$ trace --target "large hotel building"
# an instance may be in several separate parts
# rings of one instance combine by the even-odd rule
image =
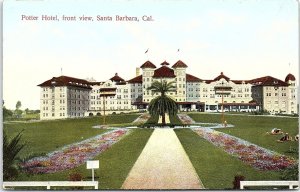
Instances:
[[[125,80],[116,73],[113,77],[106,81],[100,82],[65,76],[54,77],[38,85],[41,87],[40,98],[40,114],[41,119],[51,119],[68,118],[99,115],[102,115],[105,109],[106,114],[119,113],[124,113],[136,111],[142,111],[146,109],[150,101],[157,96],[147,89],[152,82],[165,80],[169,82],[173,82],[176,87],[176,92],[170,92],[169,96],[173,98],[177,103],[181,111],[186,111],[217,112],[222,110],[222,105],[224,111],[239,111],[246,112],[264,110],[273,113],[291,114],[298,113],[296,91],[296,80],[293,74],[288,74],[284,81],[270,76],[267,76],[249,80],[232,80],[222,72],[215,78],[208,80],[201,79],[185,72],[188,67],[184,62],[179,60],[175,64],[171,65],[165,61],[158,67],[149,61],[146,62],[136,69],[136,77],[129,80]]]

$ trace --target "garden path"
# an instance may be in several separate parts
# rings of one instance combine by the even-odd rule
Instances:
[[[182,146],[173,129],[162,129],[157,128],[154,131],[138,159],[137,160],[122,186],[122,189],[200,189],[204,187],[193,166]]]

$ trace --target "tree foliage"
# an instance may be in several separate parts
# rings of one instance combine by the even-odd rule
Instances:
[[[3,109],[3,119],[6,120],[8,118],[13,116],[13,111],[12,111],[8,109],[4,106]]]
[[[164,125],[166,124],[165,119],[165,114],[167,113],[170,115],[174,115],[177,113],[178,109],[176,102],[170,97],[165,94],[168,92],[173,92],[177,89],[176,88],[173,84],[175,82],[168,82],[164,80],[165,81],[159,82],[160,81],[155,81],[146,89],[150,90],[154,93],[160,93],[160,96],[155,97],[157,98],[152,99],[149,105],[148,110],[151,115],[161,115],[162,117],[162,124]]]
[[[21,133],[24,131],[22,131],[19,133],[14,137],[10,139],[7,135],[6,132],[3,132],[3,179],[6,180],[13,180],[18,176],[19,168],[18,164],[19,160],[17,156],[22,149],[24,148],[25,144],[21,144],[20,142],[22,135]]]
[[[16,110],[19,110],[21,107],[22,106],[21,101],[17,101],[16,106]]]

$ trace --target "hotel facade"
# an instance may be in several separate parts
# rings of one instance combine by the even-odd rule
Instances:
[[[113,77],[108,80],[102,82],[98,82],[94,80],[87,80],[64,76],[54,77],[38,85],[41,89],[40,96],[40,119],[52,119],[69,118],[89,116],[108,114],[133,112],[146,110],[150,101],[158,95],[147,89],[154,81],[162,81],[173,82],[176,87],[176,91],[167,94],[175,100],[179,107],[179,111],[194,111],[209,112],[234,111],[247,112],[264,110],[272,114],[278,113],[287,114],[293,114],[298,113],[296,92],[296,80],[293,74],[288,74],[284,81],[270,76],[267,76],[249,80],[232,80],[222,72],[215,78],[208,80],[201,79],[186,72],[188,66],[180,60],[171,65],[165,61],[158,67],[148,60],[138,68],[136,68],[136,76],[129,80],[125,80],[116,73]]]

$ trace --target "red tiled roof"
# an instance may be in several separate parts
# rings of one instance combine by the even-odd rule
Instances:
[[[189,74],[186,74],[186,81],[189,82],[201,82],[202,80],[197,77],[194,76]]]
[[[162,66],[166,65],[164,66],[169,65],[170,65],[168,62],[164,61],[165,62],[161,63]]]
[[[221,72],[220,75],[215,78],[214,81],[218,81],[223,78],[227,81],[228,81],[231,79],[229,78],[222,73],[224,72]]]
[[[154,71],[154,73],[153,77],[156,78],[171,78],[176,77],[174,73],[174,70],[173,70],[166,66],[163,66],[159,68]]]
[[[295,76],[290,73],[286,76],[285,81],[286,82],[290,81],[288,80],[295,81],[296,80]]]
[[[287,86],[289,85],[285,82],[273,77],[269,76],[266,76],[258,78],[248,81],[252,84],[256,86]]]
[[[139,67],[142,68],[156,68],[156,66],[152,63],[150,61],[146,61],[142,66]]]
[[[42,83],[37,86],[43,87],[56,86],[68,86],[79,87],[89,89],[93,89],[90,86],[90,82],[87,81],[83,79],[81,79],[65,76],[61,76],[57,77],[53,77],[53,78]]]
[[[243,82],[243,80],[230,80],[236,84],[242,84]],[[246,84],[246,81],[245,82]]]
[[[174,68],[187,68],[188,67],[185,63],[180,60],[179,60],[171,67]]]
[[[138,75],[140,76],[135,77],[132,79],[128,80],[128,83],[132,83],[130,84],[137,83],[142,83],[142,75]]]
[[[115,76],[109,79],[112,81],[117,82],[124,81],[124,79],[119,76],[118,77],[118,73],[115,73]]]
[[[201,80],[206,82],[204,83],[210,84],[212,82],[218,81],[223,78],[228,82],[230,79],[229,77],[225,76],[223,72],[221,72],[219,76],[218,76],[212,80]],[[244,81],[244,83],[248,83],[251,81],[247,80],[231,80],[233,83],[238,84],[242,84]]]

